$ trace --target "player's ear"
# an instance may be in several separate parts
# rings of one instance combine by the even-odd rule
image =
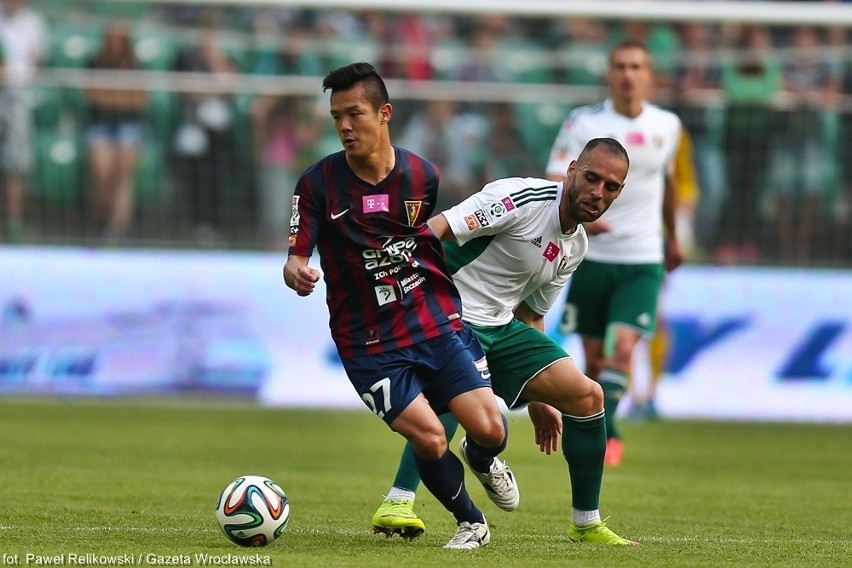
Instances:
[[[574,178],[572,177],[576,174],[577,166],[577,160],[572,160],[566,172],[566,177],[565,175],[564,181],[569,182]]]
[[[381,124],[386,124],[390,122],[393,112],[393,106],[389,103],[385,103],[379,110],[380,120]]]

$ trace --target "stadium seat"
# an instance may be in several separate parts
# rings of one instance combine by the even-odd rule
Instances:
[[[63,106],[63,90],[57,87],[43,86],[32,87],[32,118],[34,127],[39,130],[51,130],[58,127],[62,118]]]
[[[144,118],[145,124],[151,136],[160,140],[170,140],[174,131],[177,121],[177,113],[178,109],[177,100],[177,95],[169,91],[150,91],[147,97],[147,105],[145,111]]]
[[[540,44],[535,42],[517,39],[500,41],[498,48],[499,60],[504,67],[507,73],[515,82],[526,83],[551,83],[553,76],[549,52]]]
[[[525,145],[529,148],[531,153],[541,163],[542,169],[546,166],[551,148],[555,140],[562,123],[569,113],[569,108],[563,105],[548,103],[537,104],[533,103],[519,103],[514,106],[516,122],[520,127]]]
[[[824,196],[824,206],[830,210],[838,209],[839,201],[842,197],[840,192],[842,188],[841,161],[841,129],[840,116],[835,112],[827,110],[823,112],[821,117],[823,124],[826,151],[825,162],[827,187]]]
[[[167,168],[167,157],[164,143],[153,136],[147,136],[143,142],[135,176],[135,195],[140,203],[157,199],[163,194],[163,185]]]
[[[50,29],[48,60],[48,66],[56,68],[81,68],[86,66],[100,47],[101,41],[101,32],[99,27],[91,24],[53,24]]]
[[[281,53],[281,42],[276,38],[263,37],[257,40],[247,51],[247,60],[245,72],[250,74],[265,75],[277,75],[285,73],[287,70],[283,68]]]
[[[237,36],[223,33],[220,37],[220,41],[225,52],[237,69],[244,72],[248,70],[251,62],[250,54],[250,50],[243,39]]]
[[[146,2],[117,2],[114,0],[96,0],[91,2],[88,9],[91,14],[103,18],[122,18],[134,21],[139,21],[144,18],[147,14],[148,7]]]
[[[350,63],[354,61],[378,61],[381,57],[379,45],[375,39],[365,36],[346,36],[335,38],[326,42],[324,46],[325,50],[323,55],[328,69],[334,69]]]
[[[79,202],[82,192],[82,153],[79,139],[76,133],[57,130],[38,132],[35,139],[35,161],[31,184],[31,194],[55,205],[62,205]]]
[[[430,59],[436,78],[440,79],[449,80],[453,79],[460,64],[464,60],[468,53],[468,49],[463,41],[456,39],[442,39],[433,47]]]
[[[133,49],[135,57],[140,67],[145,70],[162,71],[168,71],[172,69],[177,51],[177,43],[172,35],[163,30],[156,28],[136,26],[133,33]]]

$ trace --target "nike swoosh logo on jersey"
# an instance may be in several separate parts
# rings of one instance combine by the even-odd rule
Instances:
[[[341,217],[347,213],[350,209],[348,208],[338,213],[330,213],[332,214],[330,216],[332,220],[335,220]]]

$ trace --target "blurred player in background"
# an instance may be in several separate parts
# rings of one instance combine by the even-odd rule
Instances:
[[[390,142],[389,124],[393,111],[384,82],[370,63],[353,63],[330,72],[323,81],[323,91],[330,90],[330,113],[344,150],[325,157],[305,171],[297,183],[293,199],[288,258],[283,270],[286,284],[303,297],[313,292],[321,273],[308,264],[316,246],[324,276],[331,332],[347,375],[366,405],[412,445],[416,469],[426,486],[456,519],[459,529],[444,548],[471,549],[489,544],[490,533],[487,521],[466,492],[464,465],[448,448],[446,434],[437,413],[451,411],[466,430],[465,459],[480,479],[504,500],[517,504],[519,497],[512,472],[496,456],[507,446],[508,426],[495,399],[483,350],[471,330],[461,322],[461,299],[444,260],[440,243],[425,222],[434,209],[439,179],[434,165]],[[423,530],[422,523],[403,536],[415,536]]]
[[[653,85],[653,73],[649,54],[643,43],[626,40],[611,48],[607,76],[610,97],[598,104],[575,109],[563,125],[553,146],[546,171],[550,179],[562,179],[567,166],[580,152],[588,140],[600,136],[613,136],[623,144],[630,157],[630,171],[627,177],[624,194],[602,218],[584,225],[590,236],[589,252],[571,280],[560,332],[564,334],[575,332],[582,337],[587,375],[601,383],[605,399],[607,438],[606,464],[617,465],[622,461],[623,446],[615,419],[618,405],[627,387],[635,347],[642,338],[650,339],[656,331],[657,304],[664,273],[681,265],[683,257],[676,229],[673,166],[681,132],[681,123],[676,115],[648,102]]]
[[[2,55],[0,62],[0,77],[3,81],[0,90],[0,172],[3,178],[7,213],[6,236],[11,242],[22,241],[26,236],[25,209],[28,180],[34,164],[32,145],[33,126],[32,121],[33,95],[29,85],[47,56],[48,46],[48,33],[45,21],[41,13],[31,8],[27,0],[1,0],[0,5],[0,51]]]
[[[623,147],[613,138],[592,139],[569,166],[565,182],[519,177],[501,179],[487,184],[482,190],[430,220],[429,225],[444,242],[447,259],[462,298],[465,323],[471,327],[485,349],[495,391],[511,410],[527,406],[535,428],[536,444],[548,455],[557,449],[560,434],[564,432],[561,448],[568,465],[572,491],[572,522],[567,533],[570,541],[620,545],[636,544],[613,533],[600,518],[599,503],[606,439],[602,388],[578,369],[564,349],[544,333],[544,318],[588,249],[588,240],[582,223],[596,220],[620,194],[628,171],[628,157]],[[418,480],[410,446],[405,448],[391,491],[372,519],[375,527],[416,525],[423,522],[412,511]],[[442,418],[449,439],[456,432],[457,423],[449,415]],[[492,501],[505,510],[513,510],[516,505],[493,496]],[[466,456],[464,438],[459,449]]]
[[[683,127],[675,160],[674,175],[676,223],[679,241],[687,259],[696,254],[695,221],[695,213],[700,194],[699,181],[695,165],[692,137],[687,129]],[[666,371],[668,362],[673,345],[672,331],[663,317],[663,308],[658,302],[656,333],[648,343],[648,355],[647,368],[648,380],[644,390],[640,390],[636,376],[632,374],[629,383],[631,405],[629,415],[632,419],[649,419],[654,420],[660,418],[656,400],[658,386]]]

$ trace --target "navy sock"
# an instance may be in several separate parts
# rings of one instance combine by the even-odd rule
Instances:
[[[420,478],[417,472],[417,468],[414,457],[415,455],[410,443],[406,442],[397,472],[392,486],[416,492],[420,482]],[[442,423],[449,443],[455,435],[459,425],[458,421],[452,413],[446,413],[438,416]]]
[[[429,490],[455,518],[458,524],[465,521],[480,523],[484,522],[483,514],[474,504],[468,494],[464,482],[465,474],[463,464],[449,449],[437,460],[426,460],[414,454],[415,463],[422,482]]]

